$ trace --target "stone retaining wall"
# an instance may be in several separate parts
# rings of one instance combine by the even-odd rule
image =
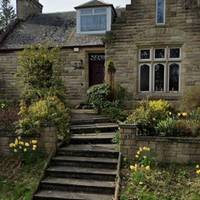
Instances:
[[[39,148],[44,150],[48,155],[55,152],[57,147],[57,142],[56,131],[54,127],[45,127],[47,128],[43,128],[40,135],[25,137],[24,136],[23,140],[28,141],[34,139],[38,140],[38,144]],[[11,154],[11,152],[9,148],[9,144],[15,141],[16,137],[16,136],[13,132],[5,130],[0,130],[0,155],[4,155],[6,156]]]
[[[139,147],[143,147],[146,146],[151,148],[154,154],[157,161],[161,162],[188,163],[199,163],[200,161],[200,138],[194,138],[172,137],[162,137],[144,136],[140,136],[136,133],[138,133],[137,127],[134,125],[121,125],[120,128],[121,140],[120,149],[122,153],[122,155],[130,159],[134,159],[135,155],[139,148]]]

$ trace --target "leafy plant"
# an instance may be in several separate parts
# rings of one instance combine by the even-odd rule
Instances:
[[[103,108],[107,107],[106,103],[110,100],[111,92],[111,87],[107,84],[98,84],[100,85],[95,85],[88,89],[87,93],[88,95],[88,102],[94,106],[96,108],[101,111]]]
[[[169,116],[170,106],[168,102],[163,100],[159,100],[157,101],[145,101],[141,103],[140,104],[133,112],[131,115],[129,115],[126,122],[129,123],[137,124],[142,134],[155,134],[155,128],[157,124],[158,124],[160,120],[164,120]]]
[[[174,119],[169,117],[164,120],[161,120],[160,123],[159,121],[156,127],[156,131],[157,131],[159,135],[164,136],[172,136],[177,135],[177,128],[176,130],[177,121]]]
[[[58,132],[58,136],[61,136],[67,138],[68,134],[69,116],[69,109],[66,100],[66,94],[64,85],[61,78],[61,73],[60,66],[61,66],[59,54],[59,49],[54,49],[39,45],[40,46],[34,46],[24,50],[20,55],[20,66],[18,70],[17,75],[19,82],[22,87],[22,94],[20,106],[20,118],[18,125],[17,133],[26,135],[40,132],[41,126],[45,123],[50,123],[56,126]]]

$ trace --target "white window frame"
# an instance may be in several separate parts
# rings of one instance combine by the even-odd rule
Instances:
[[[144,49],[140,49],[139,52],[139,61],[143,61],[143,62],[147,61],[151,61],[152,59],[152,49],[150,48],[142,48]],[[150,59],[141,59],[141,51],[144,50],[150,50]]]
[[[179,62],[173,61],[175,62],[171,61],[173,62],[169,62],[168,65],[168,73],[167,71],[168,75],[168,80],[167,87],[167,91],[169,91],[169,93],[179,93],[181,90],[181,63]],[[170,87],[169,89],[170,85],[170,65],[173,65],[171,64],[175,64],[179,65],[179,87],[177,91],[170,91]]]
[[[77,33],[80,34],[104,34],[108,31],[111,31],[112,17],[112,8],[110,7],[98,7],[94,8],[88,8],[78,9],[77,12]],[[84,10],[92,9],[92,15],[98,15],[101,13],[96,14],[95,11],[96,9],[100,9],[101,8],[105,8],[106,10],[106,18],[107,16],[106,22],[107,22],[106,26],[106,30],[96,31],[81,31],[81,16],[86,16],[90,14],[81,14],[81,11]]]
[[[156,25],[159,25],[157,26],[161,25],[165,25],[166,23],[166,0],[162,0],[164,1],[164,14],[163,12],[164,16],[164,22],[163,23],[159,23],[158,20],[158,0],[156,0]]]
[[[181,61],[182,59],[182,48],[180,47],[168,47],[168,60],[172,62],[175,61]],[[178,58],[170,58],[170,49],[176,49],[176,48],[180,50],[180,57]]]
[[[167,83],[166,82],[167,78],[166,75],[167,77],[166,64],[164,63],[154,63],[153,66],[153,77],[152,75],[153,79],[152,83],[153,85],[153,92],[157,93],[161,93],[166,92]],[[157,65],[160,64],[164,66],[164,90],[162,91],[156,91],[155,88],[155,66]]]
[[[142,93],[148,93],[152,91],[152,85],[151,87],[152,77],[152,65],[149,63],[141,63],[139,66],[139,86],[138,84],[139,88],[139,91]],[[142,66],[145,65],[149,66],[149,91],[141,91],[141,66]]]
[[[164,48],[160,47],[162,48],[157,47],[159,48],[154,48],[153,51],[153,55],[154,61],[166,61],[167,59],[167,53],[168,49],[166,48]],[[164,49],[165,51],[165,57],[163,58],[156,58],[155,55],[157,49]]]

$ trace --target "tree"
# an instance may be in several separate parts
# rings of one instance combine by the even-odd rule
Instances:
[[[1,29],[3,30],[7,27],[11,20],[13,20],[15,17],[15,13],[14,9],[11,4],[10,1],[11,0],[1,0],[0,5],[0,31]]]

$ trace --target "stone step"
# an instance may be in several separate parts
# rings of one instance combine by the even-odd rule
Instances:
[[[105,181],[115,181],[117,173],[117,171],[112,169],[108,169],[92,168],[75,167],[61,166],[53,166],[55,167],[50,167],[46,169],[46,175],[48,176],[60,178],[72,178],[85,179],[89,179]]]
[[[81,118],[80,119],[80,115],[79,117],[75,118],[72,119],[71,122],[72,125],[78,125],[87,124],[102,123],[107,123],[112,121],[109,119],[109,118],[101,116],[93,116],[87,117],[89,116],[84,116]]]
[[[82,157],[64,156],[57,156],[53,158],[52,157],[51,166],[69,166],[80,167],[97,168],[112,169],[116,169],[117,167],[118,159],[107,158],[89,157]]]
[[[86,192],[90,193],[109,194],[114,194],[115,190],[115,182],[101,181],[92,180],[76,179],[64,178],[46,177],[41,183],[40,189],[45,190],[54,190],[76,192]]]
[[[112,139],[113,139],[116,133],[115,132],[111,132],[109,133],[99,133],[83,134],[73,134],[70,141],[71,144],[99,144],[97,143],[103,144],[108,143],[112,143]]]
[[[71,133],[86,133],[103,132],[114,132],[118,129],[118,125],[115,123],[95,123],[97,124],[92,124],[76,125],[72,125],[70,129],[71,131]]]
[[[35,195],[33,200],[112,200],[113,198],[113,196],[112,195],[94,194],[85,193],[71,192],[65,191],[67,192],[52,190],[44,190],[40,191]]]
[[[83,145],[77,144],[79,145],[70,145],[66,147],[63,147],[58,150],[57,155],[74,156],[89,157],[93,157],[114,158],[118,158],[119,153],[116,149],[116,145],[114,144],[81,144]]]

